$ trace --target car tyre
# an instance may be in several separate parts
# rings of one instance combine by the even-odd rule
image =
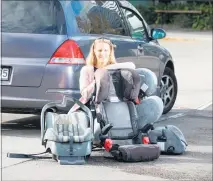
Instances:
[[[164,71],[164,73],[161,80],[160,91],[160,96],[163,101],[164,105],[163,115],[169,112],[173,107],[176,100],[178,89],[177,80],[173,70],[168,67],[166,67]]]

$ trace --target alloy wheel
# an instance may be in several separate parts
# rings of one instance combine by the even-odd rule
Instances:
[[[160,91],[160,95],[162,100],[164,104],[164,109],[166,109],[171,103],[174,97],[175,93],[174,86],[174,82],[170,76],[168,75],[163,75],[162,79],[161,80]]]

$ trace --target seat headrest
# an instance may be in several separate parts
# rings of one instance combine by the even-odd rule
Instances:
[[[100,69],[96,70],[95,74],[96,86],[95,103],[99,103],[106,100],[111,101],[122,101],[129,100],[131,101],[136,100],[139,94],[140,88],[140,77],[138,73],[133,69],[124,68],[120,69]]]

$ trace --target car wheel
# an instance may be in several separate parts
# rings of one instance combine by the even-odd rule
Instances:
[[[176,100],[178,88],[177,84],[177,80],[175,75],[173,71],[170,68],[166,67],[164,71],[164,73],[161,80],[160,91],[160,96],[163,101],[164,105],[163,115],[169,112],[172,108]]]

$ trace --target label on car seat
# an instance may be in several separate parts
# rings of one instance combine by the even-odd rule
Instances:
[[[118,97],[114,96],[113,96],[109,98],[110,102],[119,102],[120,101]]]
[[[165,151],[165,142],[157,142],[158,146],[159,146],[161,151]]]
[[[142,86],[141,87],[141,91],[142,89],[145,93],[147,91],[148,87],[144,82]]]

